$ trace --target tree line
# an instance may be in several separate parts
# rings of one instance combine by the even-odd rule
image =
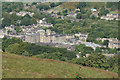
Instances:
[[[34,44],[35,43],[21,42],[23,41],[17,38],[10,38],[12,39],[3,38],[2,45],[2,50],[7,53],[10,53],[19,55],[23,56],[34,57],[44,59],[50,59],[64,61],[71,63],[79,64],[80,65],[85,66],[94,67],[106,70],[109,70],[114,72],[118,72],[119,67],[118,64],[119,66],[118,59],[119,61],[118,55],[113,56],[115,57],[108,58],[100,53],[92,53],[93,51],[92,49],[88,47],[87,49],[84,45],[82,45],[77,47],[75,52],[71,51],[66,50],[68,49],[63,48],[59,48],[47,46],[42,46]],[[77,54],[80,50],[82,53],[87,52],[92,54],[87,57],[83,57],[81,56],[78,58],[76,58],[76,52]]]

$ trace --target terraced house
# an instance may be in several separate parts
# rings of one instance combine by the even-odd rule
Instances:
[[[68,41],[67,40],[67,39],[74,38],[74,35],[64,34],[57,34],[54,32],[53,32],[50,30],[44,31],[46,30],[40,30],[39,33],[37,33],[26,35],[25,40],[27,42],[35,43],[39,42],[46,43],[60,43]]]

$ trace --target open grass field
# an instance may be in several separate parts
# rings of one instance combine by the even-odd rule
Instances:
[[[106,6],[106,3],[104,2],[87,2],[87,5],[89,5],[89,8],[94,8],[94,6],[99,7]]]
[[[114,13],[118,14],[118,11],[112,11],[109,13],[114,14],[116,14]]]
[[[62,8],[72,9],[76,9],[76,7],[79,2],[65,2],[59,6]],[[104,2],[87,2],[86,5],[87,3],[87,8],[94,8],[95,6],[98,7],[106,6],[106,3]]]
[[[81,72],[79,69],[80,66],[78,65],[65,62],[53,60],[46,59],[30,58],[26,57],[13,54],[3,53],[2,58],[2,71],[3,69],[2,76],[4,78],[75,78],[75,74],[76,72],[80,72],[84,74],[86,77],[87,78],[109,78],[118,77],[117,73],[109,72],[111,71],[106,71],[95,68],[85,67],[81,66]]]
[[[61,4],[60,7],[63,8],[71,9],[75,9],[77,4],[79,3],[77,2],[65,2]]]

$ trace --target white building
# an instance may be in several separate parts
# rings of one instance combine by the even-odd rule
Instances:
[[[113,19],[119,20],[118,16],[119,18],[118,14],[115,14],[109,13],[105,16],[101,16],[101,19],[110,20],[115,20]]]
[[[68,17],[72,17],[76,18],[77,13],[70,13],[66,16]]]
[[[43,19],[36,22],[40,25],[38,26],[42,26],[44,28],[53,27],[53,24],[49,23],[47,23],[45,18],[43,18]]]
[[[92,8],[91,11],[95,11],[93,12],[98,11],[94,8]]]
[[[34,14],[34,13],[22,11],[18,13],[15,14],[18,16],[25,16],[27,14],[32,17]]]
[[[4,33],[2,29],[0,29],[0,38],[4,38]]]
[[[95,51],[96,47],[101,47],[101,45],[90,42],[82,42],[82,44],[84,44],[88,47],[90,47],[94,49]]]
[[[77,33],[74,35],[80,39],[80,40],[85,41],[87,40],[88,34],[89,33]]]

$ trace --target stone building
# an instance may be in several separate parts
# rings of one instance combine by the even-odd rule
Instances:
[[[43,19],[36,22],[40,25],[38,26],[42,26],[44,28],[53,27],[53,24],[49,23],[46,22],[46,18],[43,18]]]
[[[109,41],[108,47],[110,48],[114,48],[112,49],[116,48],[120,48],[120,41],[116,41],[118,40],[114,41]]]
[[[63,34],[57,34],[54,32],[50,30],[46,30],[46,33],[45,30],[40,30],[36,32],[39,32],[37,33],[33,33],[27,34],[25,38],[27,39],[25,40],[26,42],[37,43],[39,42],[44,43],[61,43],[66,41],[67,39],[74,38],[74,36],[73,35]]]
[[[116,19],[118,20],[119,15],[114,13],[109,13],[105,16],[101,16],[101,19],[110,20],[115,20],[113,19],[117,20]]]
[[[120,48],[120,41],[116,38],[97,38],[97,40],[101,40],[103,42],[106,40],[110,41],[109,42],[108,47],[110,48],[114,48],[112,49],[116,48]]]
[[[4,33],[2,29],[0,29],[0,38],[4,38]]]
[[[103,55],[107,57],[107,58],[114,57],[116,55],[114,54],[101,54]],[[86,58],[87,57],[91,54],[86,54]]]
[[[80,39],[80,40],[85,41],[87,40],[88,34],[86,33],[77,33],[74,35]]]
[[[40,33],[37,33],[33,34],[29,34],[25,36],[25,40],[26,42],[35,43],[40,41]]]

